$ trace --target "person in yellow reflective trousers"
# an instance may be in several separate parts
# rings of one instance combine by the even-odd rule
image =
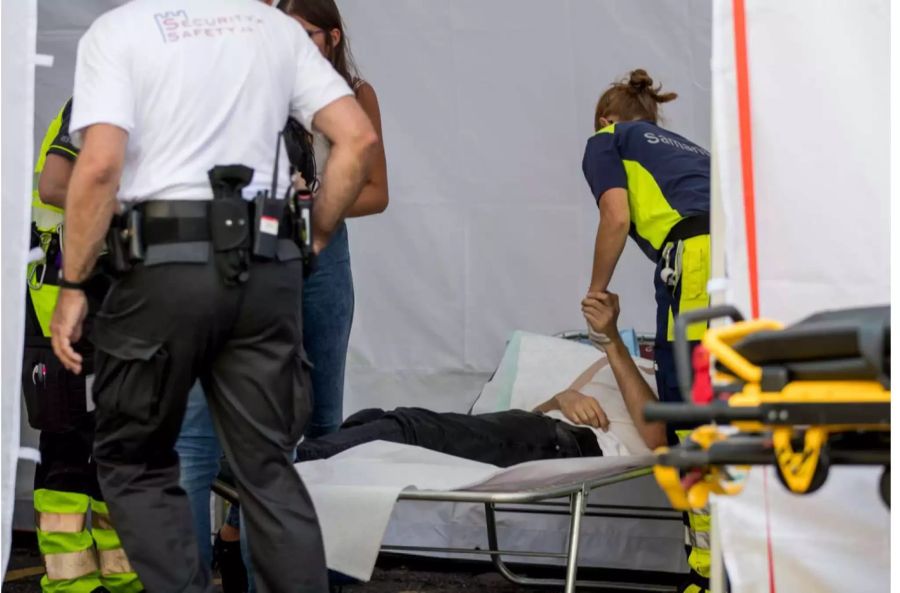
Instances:
[[[64,369],[53,353],[50,344],[50,321],[59,291],[58,283],[61,266],[62,209],[69,178],[78,152],[68,138],[69,99],[52,121],[46,133],[35,169],[36,186],[32,198],[32,247],[41,247],[44,257],[28,267],[28,280],[23,388],[30,425],[41,431],[40,440],[41,463],[35,468],[34,503],[38,541],[46,571],[41,583],[43,593],[136,593],[144,590],[131,566],[109,518],[109,513],[100,491],[92,458],[94,419],[86,375],[77,376]],[[99,304],[107,289],[107,281],[99,275],[91,285],[90,299]],[[85,339],[78,345],[88,361],[92,350]]]
[[[672,344],[674,337],[674,320],[680,313],[709,306],[707,286],[710,270],[710,153],[696,143],[658,125],[660,104],[675,100],[677,94],[662,92],[645,70],[636,69],[626,79],[612,84],[600,97],[595,112],[595,134],[588,140],[583,161],[583,171],[600,212],[589,293],[604,293],[608,288],[628,235],[656,266],[653,280],[657,306],[654,352],[658,393],[661,401],[681,402]],[[709,565],[709,514],[700,512],[685,514],[686,536],[691,572],[690,584],[683,589],[687,593],[703,593],[708,587]],[[695,344],[701,339],[706,328],[705,324],[695,324],[688,329],[688,340]],[[676,430],[688,427],[668,425],[669,442],[677,441]]]

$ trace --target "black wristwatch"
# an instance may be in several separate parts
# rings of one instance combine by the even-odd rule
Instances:
[[[78,290],[83,292],[85,289],[86,281],[78,282],[73,282],[69,281],[62,277],[60,277],[59,280],[58,285],[60,289]]]

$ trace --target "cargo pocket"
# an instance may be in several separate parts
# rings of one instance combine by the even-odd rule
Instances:
[[[157,413],[164,380],[168,370],[169,358],[162,342],[120,334],[98,322],[92,337],[96,350],[96,372],[93,388],[96,407],[101,413],[122,415],[146,423]]]
[[[302,347],[296,352],[295,359],[292,404],[292,421],[290,427],[290,438],[297,443],[303,435],[310,418],[313,400],[312,383],[310,373],[313,367]]]
[[[84,376],[70,373],[53,353],[49,339],[41,337],[28,337],[25,343],[22,371],[22,387],[29,425],[33,428],[50,432],[66,432],[75,428],[88,412],[87,403],[86,383]]]

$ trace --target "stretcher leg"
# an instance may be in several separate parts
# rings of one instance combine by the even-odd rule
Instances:
[[[568,549],[568,558],[567,563],[565,593],[575,593],[577,575],[578,555],[580,540],[581,523],[585,508],[585,493],[583,489],[573,495],[572,500],[572,507],[571,511],[572,519],[569,536]]]

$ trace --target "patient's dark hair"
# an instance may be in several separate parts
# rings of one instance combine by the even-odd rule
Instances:
[[[326,56],[332,64],[335,69],[348,83],[353,88],[359,77],[350,47],[344,24],[337,6],[333,0],[281,0],[276,7],[289,15],[299,17],[325,31]],[[335,29],[340,32],[340,39],[337,44],[333,44],[330,32]]]
[[[596,129],[601,129],[600,119],[615,116],[622,121],[646,120],[657,124],[659,117],[659,104],[668,102],[676,99],[678,95],[673,92],[662,93],[662,84],[653,87],[654,81],[644,69],[634,69],[627,78],[613,84],[601,96],[596,107],[594,124]]]

